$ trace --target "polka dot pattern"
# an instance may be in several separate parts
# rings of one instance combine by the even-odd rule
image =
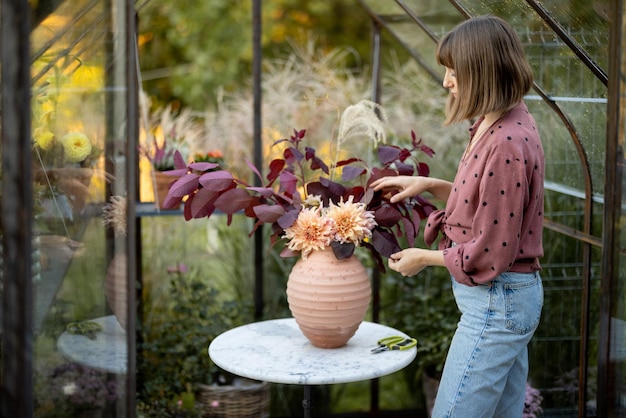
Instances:
[[[527,110],[525,104],[521,103],[502,118],[475,146],[459,167],[442,219],[443,225],[428,224],[427,228],[441,228],[449,239],[458,244],[444,253],[444,258],[451,273],[459,282],[471,285],[488,282],[501,273],[507,271],[531,272],[540,268],[538,260],[543,254],[541,231],[543,227],[543,208],[544,154],[534,120]]]

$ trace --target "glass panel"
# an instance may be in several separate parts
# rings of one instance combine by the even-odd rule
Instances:
[[[180,214],[173,216],[156,216],[153,212],[141,218],[142,234],[141,238],[143,263],[142,276],[141,343],[138,347],[137,374],[141,382],[137,394],[137,409],[140,416],[160,417],[212,415],[220,406],[228,411],[217,410],[219,415],[229,416],[228,407],[237,412],[246,406],[230,394],[222,395],[208,392],[209,385],[218,382],[217,377],[228,378],[226,374],[218,374],[218,368],[210,359],[206,351],[211,341],[221,333],[254,320],[251,291],[254,287],[253,241],[247,236],[253,223],[243,215],[234,215],[232,225],[226,226],[226,216],[214,216],[209,219],[193,219],[186,222]],[[232,402],[215,406],[216,398],[231,397]],[[278,297],[279,292],[274,288],[267,297]],[[230,386],[219,386],[221,392]],[[200,390],[194,400],[195,390]]]
[[[34,410],[37,417],[80,416],[85,413],[125,416],[126,394],[127,336],[124,330],[127,303],[124,229],[126,225],[124,160],[126,104],[125,66],[126,62],[124,1],[112,2],[79,0],[70,2],[38,2],[33,11],[36,23],[32,32],[32,115],[35,217],[34,226],[39,273],[36,278],[34,296]],[[111,194],[119,197],[110,201]]]
[[[544,0],[540,2],[556,19],[560,25],[564,27],[567,32],[586,52],[597,64],[606,71],[608,67],[609,26],[610,1],[606,0],[571,0],[567,1],[557,0]]]
[[[412,49],[412,53],[419,57],[423,65],[427,66],[428,70],[438,78],[442,78],[443,74],[435,59],[436,45],[427,33],[420,29],[413,20],[396,2],[383,0],[362,0],[364,4],[374,12],[379,14],[388,26],[389,32],[383,31],[384,36],[391,32],[401,42]],[[450,3],[433,0],[409,0],[402,2],[419,20],[428,27],[432,34],[437,39],[464,19]],[[383,62],[388,61],[385,57]],[[382,53],[387,54],[388,50]]]

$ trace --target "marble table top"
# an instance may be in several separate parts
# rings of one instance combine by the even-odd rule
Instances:
[[[416,358],[416,348],[402,351],[389,351],[373,354],[369,351],[376,346],[376,342],[381,338],[396,335],[407,336],[402,332],[384,325],[368,322],[363,322],[356,333],[343,348],[327,349],[314,347],[301,332],[293,318],[257,322],[232,329],[218,336],[210,345],[208,351],[213,362],[223,369],[234,374],[252,379],[269,382],[287,384],[316,385],[354,382],[376,378],[398,371],[410,364]]]
[[[103,331],[96,333],[96,339],[91,339],[86,336],[64,332],[59,338],[57,342],[57,348],[65,358],[79,364],[93,369],[110,373],[125,374],[127,369],[127,335],[114,316],[108,316],[90,320],[103,326]]]

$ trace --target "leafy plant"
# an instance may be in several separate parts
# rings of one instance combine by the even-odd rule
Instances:
[[[74,416],[78,416],[87,411],[101,410],[109,403],[115,402],[123,394],[115,381],[104,372],[99,371],[74,363],[66,362],[56,366],[50,370],[39,370],[36,380],[37,392],[35,408],[37,415],[48,418]]]
[[[193,388],[196,383],[210,384],[215,383],[223,384],[229,381],[230,375],[217,367],[209,358],[207,349],[212,340],[222,332],[244,323],[251,315],[246,316],[246,308],[234,301],[220,299],[220,293],[214,288],[197,272],[188,272],[184,265],[179,265],[169,269],[171,277],[168,289],[168,297],[166,303],[151,305],[144,324],[139,369],[139,396],[143,409],[159,416],[164,410],[181,415],[184,410],[194,410],[189,404],[188,393],[193,392]]]
[[[284,235],[285,230],[295,223],[308,197],[317,196],[325,207],[350,200],[363,203],[368,211],[372,211],[377,224],[372,231],[371,240],[362,243],[373,255],[381,271],[385,271],[382,256],[388,257],[400,249],[398,237],[403,235],[412,246],[419,232],[421,220],[429,215],[435,207],[427,200],[419,196],[396,203],[389,202],[391,195],[382,191],[375,192],[367,186],[377,179],[385,176],[406,175],[429,175],[428,165],[418,160],[412,153],[419,151],[431,156],[435,153],[411,132],[412,139],[410,149],[392,145],[379,145],[377,151],[380,167],[369,168],[363,159],[354,157],[332,163],[328,163],[318,156],[314,148],[302,145],[307,130],[296,130],[289,138],[276,141],[273,146],[285,144],[281,158],[276,158],[270,162],[268,175],[264,179],[259,169],[247,161],[248,166],[264,185],[259,187],[251,185],[215,163],[201,162],[186,163],[180,154],[175,154],[174,158],[177,169],[168,173],[179,177],[171,186],[163,207],[176,207],[185,197],[184,210],[185,219],[211,217],[217,210],[226,213],[229,225],[233,215],[241,210],[247,216],[256,220],[252,233],[262,224],[270,224],[272,228],[271,243],[276,244]],[[376,143],[385,136],[378,127],[384,119],[382,108],[370,102],[363,101],[355,106],[363,109],[367,116],[348,108],[342,117],[339,128],[338,146],[348,138],[370,138]],[[337,170],[341,170],[341,183],[333,179]],[[289,251],[283,251],[284,256],[295,255]],[[350,113],[347,122],[342,118]],[[353,247],[346,253],[351,254]]]
[[[150,99],[143,93],[140,97],[141,111],[143,115],[144,129],[146,139],[139,147],[140,155],[148,159],[155,171],[167,171],[175,168],[174,161],[174,152],[180,152],[187,154],[190,144],[196,142],[198,138],[204,136],[204,130],[191,109],[187,108],[176,111],[171,104],[162,108],[150,111]]]

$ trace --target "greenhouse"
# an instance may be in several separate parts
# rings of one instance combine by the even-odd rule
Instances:
[[[0,0],[1,34],[0,176],[2,269],[0,279],[1,380],[0,417],[430,417],[446,357],[460,317],[448,269],[434,264],[412,275],[396,272],[391,254],[409,247],[436,249],[442,242],[429,239],[429,215],[446,205],[434,192],[395,202],[374,186],[382,176],[404,174],[454,180],[476,118],[446,125],[446,107],[452,90],[447,71],[437,60],[438,44],[459,25],[475,16],[494,15],[509,23],[521,41],[534,80],[523,101],[536,122],[545,158],[541,275],[543,305],[540,322],[529,342],[524,417],[626,417],[626,209],[624,159],[626,72],[626,2],[615,0],[340,0],[325,2],[286,0],[127,1],[121,0]],[[360,219],[363,236],[331,234],[323,250],[299,239],[297,226],[343,210]],[[326,294],[341,286],[346,308]],[[339,218],[323,222],[320,231],[339,225]],[[327,288],[303,288],[325,280]],[[330,326],[317,324],[331,315]]]

